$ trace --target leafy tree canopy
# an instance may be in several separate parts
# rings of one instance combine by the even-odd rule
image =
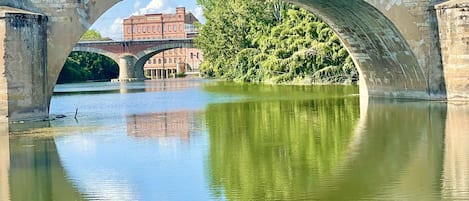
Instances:
[[[358,80],[358,73],[348,53],[330,27],[319,19],[313,14],[305,10],[279,0],[238,0],[232,1],[210,0],[197,0],[204,9],[206,24],[202,25],[196,43],[204,52],[204,62],[201,67],[201,71],[205,76],[223,78],[229,80],[252,82],[265,82],[276,83],[291,82],[314,83],[335,83],[354,82]]]
[[[87,31],[83,35],[80,40],[91,41],[96,41],[111,40],[111,39],[106,37],[106,38],[101,35],[98,31],[91,29]]]

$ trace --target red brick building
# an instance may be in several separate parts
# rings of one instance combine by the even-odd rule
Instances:
[[[175,13],[169,14],[158,13],[156,14],[149,14],[138,16],[132,16],[128,19],[124,19],[123,26],[124,40],[149,40],[160,39],[183,38],[193,38],[198,34],[195,25],[198,21],[198,20],[191,12],[186,12],[184,7],[177,7]],[[163,78],[170,77],[178,73],[189,71],[198,71],[199,66],[203,59],[201,51],[199,49],[191,48],[180,48],[178,49],[172,49],[158,54],[149,59],[144,67],[145,75],[149,78]]]

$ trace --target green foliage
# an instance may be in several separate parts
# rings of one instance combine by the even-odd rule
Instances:
[[[359,118],[359,98],[345,95],[357,93],[356,86],[306,86],[302,87],[294,86],[279,86],[239,84],[238,86],[230,85],[205,86],[204,89],[210,92],[234,94],[244,97],[242,102],[213,104],[208,106],[205,114],[210,135],[210,146],[208,165],[210,172],[210,183],[214,195],[223,195],[228,200],[296,200],[300,197],[319,190],[321,182],[336,175],[340,170],[340,166],[350,152],[350,145],[353,140],[354,129]]]
[[[204,62],[201,66],[202,73],[206,76],[223,78],[229,80],[252,82],[271,82],[276,83],[298,81],[338,83],[349,82],[358,80],[358,73],[347,51],[341,44],[339,39],[328,25],[321,21],[313,14],[305,10],[283,2],[279,0],[233,0],[229,1],[211,0],[198,0],[199,5],[203,6],[206,19],[206,24],[202,26],[196,43],[204,52]]]
[[[81,82],[91,80],[108,80],[118,77],[118,65],[111,59],[107,57],[95,53],[83,52],[72,52],[67,59],[61,72],[58,79],[57,83],[62,83]]]
[[[111,39],[102,37],[100,33],[92,29],[91,29],[87,31],[86,31],[83,36],[82,36],[80,40],[97,41],[109,40]]]

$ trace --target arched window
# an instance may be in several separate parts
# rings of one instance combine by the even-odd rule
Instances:
[[[169,63],[172,63],[172,58],[169,58]]]
[[[161,58],[158,59],[158,64],[161,64]]]

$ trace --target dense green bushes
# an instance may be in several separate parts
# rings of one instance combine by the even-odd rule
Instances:
[[[204,62],[201,67],[202,73],[209,77],[217,77],[236,81],[281,83],[290,82],[313,83],[337,83],[352,82],[358,80],[358,73],[348,53],[330,27],[320,20],[313,14],[305,10],[278,0],[263,1],[259,0],[233,0],[229,1],[211,0],[198,0],[199,4],[203,6],[206,23],[201,28],[199,36],[196,40],[197,44],[204,52]]]
[[[119,72],[117,64],[111,59],[105,56],[94,53],[84,52],[72,52],[67,59],[61,72],[58,79],[57,83],[63,83],[80,82],[92,80],[109,80],[118,77],[118,72]]]

